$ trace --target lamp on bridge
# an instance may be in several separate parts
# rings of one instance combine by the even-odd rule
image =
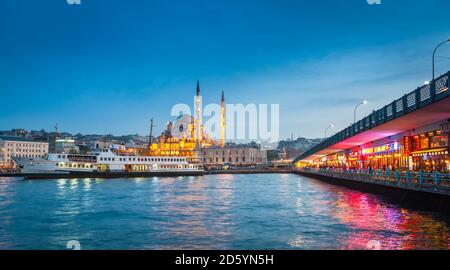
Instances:
[[[448,42],[450,42],[450,38],[446,40],[437,45],[433,52],[432,59],[432,77],[433,75],[432,79],[434,82],[435,78],[435,55],[438,48],[444,44]]]
[[[335,125],[331,124],[325,129],[325,140],[327,137],[327,133],[329,129],[334,128],[334,126]]]
[[[356,123],[356,113],[357,109],[359,106],[367,104],[368,102],[367,100],[363,100],[363,101],[356,105],[354,109],[354,122],[352,123]]]

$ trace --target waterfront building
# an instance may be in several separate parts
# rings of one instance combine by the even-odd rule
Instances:
[[[267,163],[267,151],[259,148],[249,147],[241,147],[237,146],[231,147],[222,147],[215,146],[203,149],[203,154],[205,167],[221,167],[227,165],[238,167],[244,167],[255,166],[260,164]]]
[[[193,119],[188,121],[184,120],[176,122],[177,129],[174,129],[174,124],[171,122],[168,123],[165,131],[157,138],[155,143],[152,143],[148,153],[152,156],[172,156],[195,157],[198,155],[197,151],[197,147],[203,148],[218,144],[211,137],[204,133],[202,135],[199,141],[195,138],[194,132],[195,126],[193,117],[186,115],[182,115],[177,120],[181,118],[186,119]],[[173,131],[177,130],[177,132]]]
[[[0,167],[4,169],[11,169],[15,167],[15,163],[12,158],[13,156],[22,157],[40,157],[48,154],[49,144],[46,142],[33,141],[29,139],[23,137],[13,136],[0,136]]]
[[[356,147],[327,156],[323,158],[324,166],[338,167],[384,169],[397,170],[414,170],[435,171],[450,170],[448,158],[449,149],[448,120],[444,120],[433,124],[417,128],[371,142],[366,143]]]
[[[277,160],[274,160],[269,163],[270,168],[271,167],[278,168],[291,168],[292,164],[292,160],[288,159],[281,159]]]
[[[55,143],[55,147],[56,153],[70,153],[74,154],[75,153],[79,153],[80,149],[75,143],[75,140],[70,138],[65,138],[63,139],[56,139]]]
[[[89,149],[92,151],[98,149],[114,149],[125,150],[125,146],[124,146],[117,141],[113,140],[100,139],[98,140],[93,140],[88,143]]]
[[[449,146],[450,114],[449,72],[427,84],[422,86],[387,105],[329,138],[323,142],[310,149],[295,159],[293,163],[298,167],[314,167],[368,170],[426,171],[450,172]]]

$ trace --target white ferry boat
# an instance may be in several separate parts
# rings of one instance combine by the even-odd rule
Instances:
[[[42,158],[13,157],[21,172],[26,174],[49,173],[111,173],[115,172],[126,173],[200,173],[204,171],[202,164],[186,157],[143,156],[135,156],[119,155],[109,149],[97,149],[90,155],[64,154],[61,153],[49,154]]]

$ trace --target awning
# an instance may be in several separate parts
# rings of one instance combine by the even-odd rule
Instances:
[[[443,155],[448,154],[448,148],[439,148],[435,149],[429,149],[425,150],[415,151],[411,153],[414,156],[419,156],[425,154],[439,154]]]

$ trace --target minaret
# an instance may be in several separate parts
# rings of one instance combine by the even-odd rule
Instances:
[[[224,91],[222,91],[221,104],[221,143],[221,147],[224,147],[225,145],[225,137],[226,121],[225,110],[225,106]]]
[[[148,146],[148,150],[151,150],[152,142],[152,131],[154,126],[153,123],[153,118],[151,118],[150,123],[150,128],[149,139]]]
[[[196,143],[195,150],[196,157],[199,157],[199,153],[201,153],[202,130],[202,99],[200,93],[200,85],[198,80],[197,82],[197,86],[195,100],[195,139]]]
[[[196,97],[200,96],[200,89],[199,80],[197,80],[196,96]]]

